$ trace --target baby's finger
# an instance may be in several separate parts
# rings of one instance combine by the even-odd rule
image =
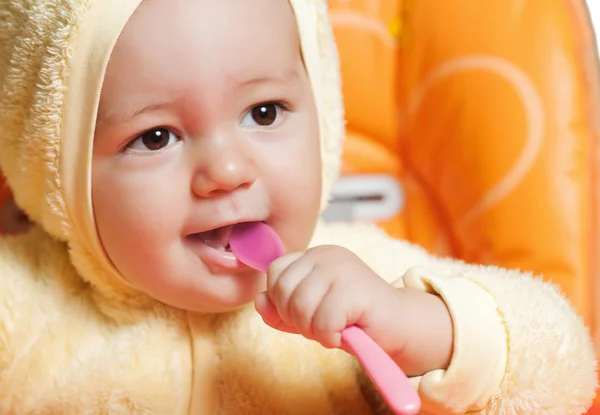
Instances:
[[[285,255],[280,257],[271,263],[267,271],[267,291],[271,290],[287,268],[303,256],[303,252],[298,252]]]
[[[288,325],[295,325],[290,313],[290,300],[297,287],[310,273],[313,267],[313,262],[304,260],[303,254],[293,254],[287,256],[286,261],[282,263],[275,260],[273,265],[274,273],[278,273],[283,266],[287,265],[283,270],[276,278],[271,275],[267,275],[267,294],[271,302],[276,308],[279,316],[284,323]]]
[[[315,339],[320,342],[323,346],[330,348],[338,348],[342,346],[341,335],[341,331],[349,325],[354,324],[359,320],[362,315],[364,308],[359,297],[351,294],[347,287],[342,284],[338,281],[334,282],[315,312],[312,321],[312,331]]]
[[[320,279],[318,275],[311,275],[300,282],[289,300],[289,308],[290,316],[299,333],[308,338],[314,338],[314,334],[312,330],[312,322],[316,311],[321,303],[328,293],[331,286],[330,280],[324,277]]]
[[[269,326],[277,330],[289,333],[295,334],[299,334],[295,327],[287,325],[282,321],[278,314],[277,310],[270,301],[265,293],[260,293],[257,297],[255,301],[255,307],[257,311],[261,316],[264,322]]]

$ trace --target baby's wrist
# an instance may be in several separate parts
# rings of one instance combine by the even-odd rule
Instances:
[[[402,307],[404,315],[409,317],[397,316],[398,320],[406,320],[400,324],[406,332],[404,336],[405,340],[403,349],[393,357],[396,362],[405,372],[409,376],[420,376],[433,370],[447,369],[452,358],[453,348],[453,327],[451,315],[443,299],[437,295],[410,288],[398,288],[402,293],[403,300],[406,304]]]

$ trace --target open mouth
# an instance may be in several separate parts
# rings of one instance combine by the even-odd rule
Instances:
[[[233,225],[228,225],[222,227],[190,235],[188,237],[197,241],[202,242],[208,246],[222,252],[231,252],[229,244],[229,238],[233,229]]]
[[[236,223],[201,232],[189,234],[185,237],[189,243],[191,249],[199,259],[215,273],[217,274],[224,270],[228,271],[238,271],[249,267],[238,259],[230,247],[230,239]]]

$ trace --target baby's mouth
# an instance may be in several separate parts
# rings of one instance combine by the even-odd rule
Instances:
[[[233,225],[230,225],[190,235],[190,237],[202,242],[211,247],[220,251],[225,252],[231,252],[229,244],[229,238],[233,229]]]

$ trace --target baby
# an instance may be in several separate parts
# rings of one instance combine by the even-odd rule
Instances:
[[[293,414],[385,414],[388,410],[341,339],[340,330],[353,323],[363,328],[409,376],[421,396],[423,414],[582,414],[591,403],[596,387],[595,357],[587,329],[555,287],[521,273],[431,257],[423,249],[389,238],[374,226],[363,224],[324,225],[317,222],[339,168],[343,121],[337,60],[325,0],[5,0],[0,6],[0,85],[0,164],[17,201],[35,225],[24,234],[0,240],[0,412],[7,414]],[[228,247],[229,236],[236,223],[264,221],[280,235],[288,254],[272,263],[266,275],[242,265]]]

